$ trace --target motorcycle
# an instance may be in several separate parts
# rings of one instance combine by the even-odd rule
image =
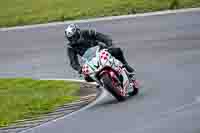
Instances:
[[[89,48],[82,57],[83,62],[82,71],[83,77],[87,77],[88,76],[94,80],[99,86],[101,86],[106,89],[119,101],[123,101],[129,97],[138,94],[139,88],[136,83],[136,79],[133,80],[127,70],[123,66],[123,64],[109,53],[108,50],[99,46]]]

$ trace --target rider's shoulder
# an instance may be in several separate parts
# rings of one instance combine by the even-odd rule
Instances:
[[[93,29],[83,29],[82,32],[82,34],[88,36],[92,36],[96,34],[96,31]]]

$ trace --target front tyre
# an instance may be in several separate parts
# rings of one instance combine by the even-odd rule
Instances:
[[[104,85],[104,88],[108,90],[118,101],[124,101],[125,99],[125,97],[120,95],[120,93],[118,89],[115,87],[119,87],[118,86],[114,86],[114,83],[112,82],[114,82],[109,75],[110,74],[105,73],[102,77],[102,81]]]

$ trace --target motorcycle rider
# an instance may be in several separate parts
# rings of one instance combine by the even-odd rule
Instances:
[[[124,67],[126,68],[129,73],[129,75],[133,75],[133,73],[135,70],[130,66],[129,65],[125,59],[122,51],[120,48],[112,47],[114,46],[110,37],[106,35],[91,29],[83,29],[85,30],[80,29],[78,25],[73,23],[71,24],[69,24],[65,29],[65,36],[69,42],[67,45],[67,51],[69,58],[71,67],[75,70],[80,74],[82,73],[82,68],[79,63],[78,59],[78,55],[83,56],[84,53],[88,48],[96,46],[101,44],[99,42],[106,44],[103,47],[108,49],[108,52],[117,59],[121,61],[122,62]],[[89,77],[85,77],[85,80],[89,82],[90,82],[94,81]]]

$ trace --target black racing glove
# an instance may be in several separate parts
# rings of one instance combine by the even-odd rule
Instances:
[[[82,74],[82,67],[80,67],[78,71],[78,74]]]

